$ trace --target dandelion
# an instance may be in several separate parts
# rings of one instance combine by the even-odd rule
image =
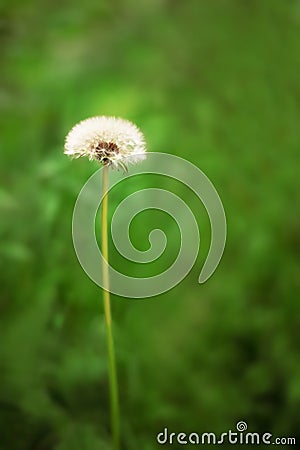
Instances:
[[[84,120],[80,122],[72,128],[66,138],[64,153],[74,158],[86,156],[91,160],[95,160],[103,165],[102,192],[103,196],[102,206],[101,231],[102,254],[106,262],[102,268],[103,281],[104,287],[103,291],[104,309],[107,337],[107,345],[109,368],[110,403],[111,411],[111,426],[113,438],[113,446],[114,450],[120,450],[119,413],[118,387],[112,326],[110,298],[109,283],[108,248],[108,235],[107,228],[108,206],[108,171],[109,167],[127,171],[128,164],[140,161],[145,158],[145,143],[143,134],[134,124],[129,121],[113,117],[99,116]]]
[[[140,130],[130,121],[113,117],[99,116],[84,120],[80,122],[72,128],[66,138],[65,147],[65,154],[75,158],[86,156],[91,160],[96,160],[105,166],[110,166],[113,168],[121,168],[127,171],[127,165],[131,163],[135,163],[145,158],[145,144],[144,137]]]

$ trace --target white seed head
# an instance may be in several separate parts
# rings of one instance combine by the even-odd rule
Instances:
[[[146,149],[144,137],[141,131],[132,122],[114,117],[98,116],[81,121],[71,129],[66,138],[64,153],[75,158],[86,156],[91,160],[96,160],[104,165],[108,165],[114,168],[122,168],[126,170],[129,163],[134,163],[144,159]]]

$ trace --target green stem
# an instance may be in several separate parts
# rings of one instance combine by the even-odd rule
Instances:
[[[110,303],[109,280],[108,251],[108,234],[107,230],[108,216],[108,166],[104,166],[103,171],[102,191],[104,196],[102,202],[102,253],[105,261],[102,266],[103,282],[103,287],[104,309],[107,337],[107,344],[109,368],[110,405],[111,421],[111,426],[113,441],[113,450],[119,450],[120,446],[119,417],[118,385],[117,378],[115,355],[113,336],[112,328],[111,309]]]

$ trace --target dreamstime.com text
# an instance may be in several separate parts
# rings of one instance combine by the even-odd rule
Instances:
[[[269,432],[264,433],[246,432],[248,426],[246,422],[241,421],[236,424],[236,431],[229,430],[229,431],[222,433],[218,435],[212,432],[205,432],[200,434],[195,432],[188,433],[180,432],[177,433],[169,431],[166,427],[162,432],[158,433],[156,438],[158,443],[162,445],[168,444],[181,445],[191,444],[198,445],[216,445],[229,444],[236,445],[240,444],[253,445],[259,445],[263,444],[268,445],[272,444],[275,445],[296,445],[296,437],[275,437]]]

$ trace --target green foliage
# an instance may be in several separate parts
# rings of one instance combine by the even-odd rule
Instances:
[[[123,449],[133,450],[158,448],[155,435],[166,426],[172,431],[225,432],[243,418],[252,431],[270,432],[277,436],[299,436],[300,378],[299,349],[300,336],[299,305],[299,190],[298,186],[300,101],[300,2],[296,0],[223,0],[199,1],[127,0],[76,2],[23,2],[15,0],[3,5],[1,43],[2,76],[1,109],[2,130],[0,209],[1,257],[0,450],[104,450],[110,448],[106,347],[100,289],[90,281],[78,263],[72,246],[71,226],[72,212],[78,192],[98,166],[85,160],[71,162],[62,154],[65,135],[77,121],[97,114],[117,115],[134,121],[145,133],[150,151],[164,151],[186,158],[201,168],[212,179],[224,203],[228,222],[228,243],[218,271],[204,286],[196,282],[209,245],[210,229],[205,211],[190,192],[166,180],[163,187],[179,193],[198,216],[202,238],[201,254],[193,270],[181,284],[169,292],[152,300],[131,300],[112,297],[120,386]],[[158,212],[132,228],[133,240],[139,249],[146,248],[148,232],[162,222],[168,235],[171,258],[177,253],[178,229]],[[126,272],[128,263],[112,251],[112,262]],[[166,268],[164,258],[154,269]]]

